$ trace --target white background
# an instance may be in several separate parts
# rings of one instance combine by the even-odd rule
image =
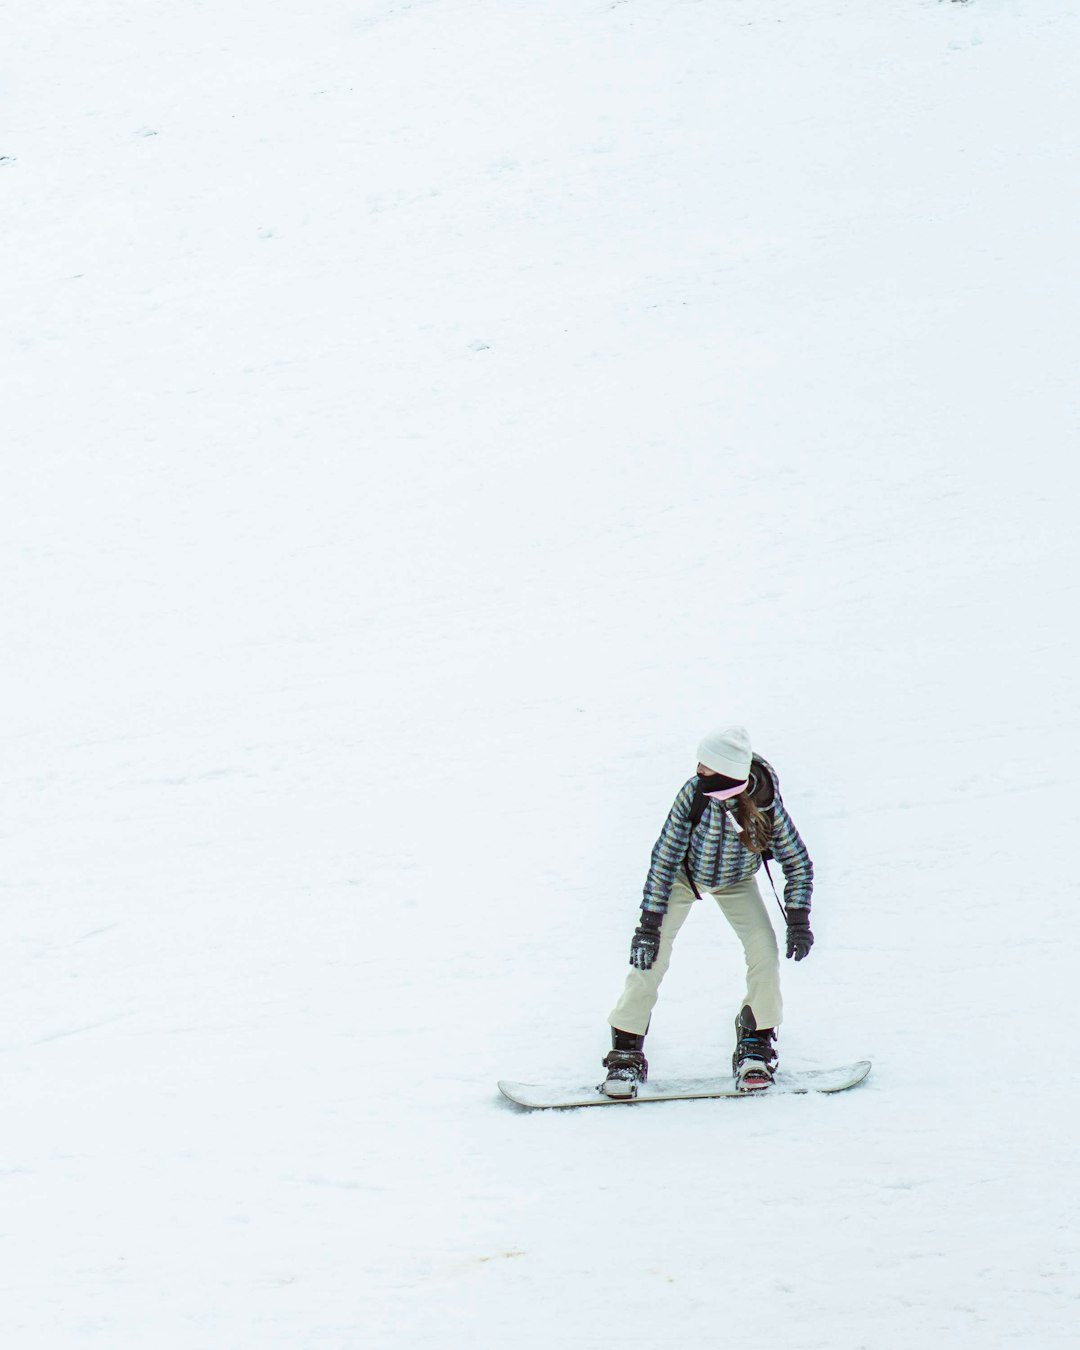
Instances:
[[[1067,0],[311,0],[56,0],[8,12],[0,68],[3,749],[0,815],[0,1332],[15,1350],[353,1350],[628,1345],[810,1350],[1073,1346],[1079,1317],[1076,1123],[1076,493],[1080,6]],[[773,764],[817,867],[812,958],[785,966],[784,1064],[809,1068],[872,1057],[873,1078],[850,1095],[526,1115],[496,1097],[496,1078],[597,1080],[652,843],[709,725],[741,720]],[[684,931],[647,1046],[655,1074],[716,1073],[729,1061],[742,960],[720,917],[701,906]]]

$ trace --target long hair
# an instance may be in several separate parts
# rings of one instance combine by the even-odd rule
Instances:
[[[768,850],[771,839],[772,830],[770,818],[753,800],[748,789],[734,799],[734,813],[742,831],[740,838],[743,845],[751,852],[760,854]]]

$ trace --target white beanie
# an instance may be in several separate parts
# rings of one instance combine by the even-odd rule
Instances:
[[[749,734],[743,726],[733,726],[710,731],[701,741],[697,751],[698,762],[718,773],[737,781],[743,781],[749,777],[752,755]]]

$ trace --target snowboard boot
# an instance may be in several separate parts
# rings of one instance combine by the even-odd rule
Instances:
[[[626,1032],[612,1028],[612,1049],[602,1062],[608,1071],[606,1080],[599,1086],[599,1090],[613,1098],[631,1099],[637,1095],[638,1086],[647,1080],[648,1064],[643,1052],[644,1036]]]
[[[774,1044],[776,1035],[775,1028],[757,1028],[752,1010],[747,1004],[741,1010],[736,1020],[736,1047],[732,1061],[733,1072],[739,1092],[759,1091],[773,1085],[778,1059]]]

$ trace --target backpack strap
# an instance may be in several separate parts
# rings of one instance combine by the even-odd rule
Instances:
[[[787,920],[787,915],[780,897],[769,863],[773,856],[771,850],[765,850],[761,855],[762,859],[768,878],[772,890],[786,922]]]
[[[699,792],[695,791],[692,801],[689,819],[691,836],[704,815],[705,807],[704,795]],[[690,870],[690,842],[688,837],[687,851],[683,863],[683,867],[696,899],[701,901],[702,897]]]

